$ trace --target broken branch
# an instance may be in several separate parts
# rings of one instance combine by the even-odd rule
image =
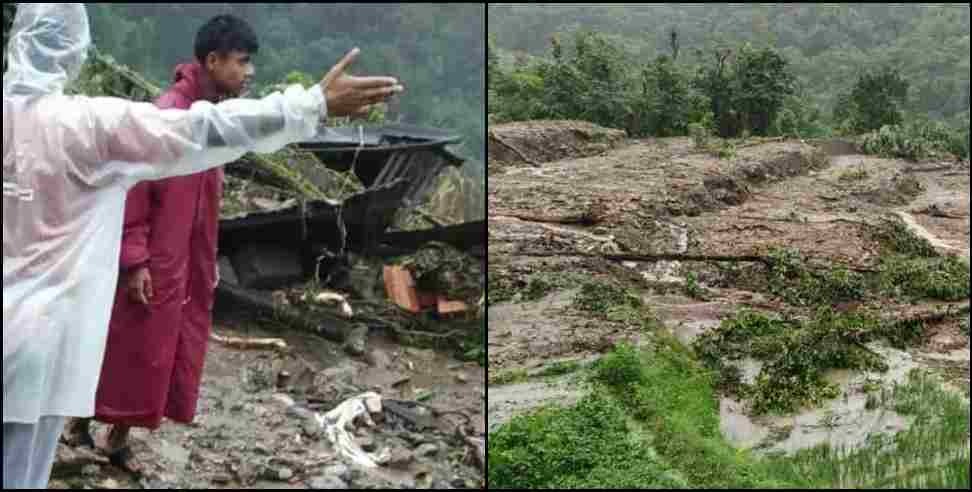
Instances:
[[[289,347],[284,340],[273,338],[253,338],[231,337],[225,337],[212,333],[210,337],[212,341],[228,347],[244,350],[251,350],[255,349],[260,350],[272,349],[279,350],[285,350]]]
[[[648,262],[647,263],[666,261],[695,262],[714,262],[761,263],[769,265],[775,262],[772,258],[760,256],[724,256],[702,255],[668,254],[652,254],[648,255],[630,254],[605,254],[574,252],[535,252],[527,251],[517,253],[521,256],[532,257],[564,257],[568,256],[594,258],[601,258],[612,261]]]

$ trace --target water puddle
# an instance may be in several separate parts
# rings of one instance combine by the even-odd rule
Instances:
[[[727,439],[737,447],[754,450],[759,453],[775,453],[782,452],[788,454],[826,444],[836,449],[849,449],[859,447],[867,443],[870,436],[878,434],[892,435],[907,429],[912,419],[880,407],[869,409],[868,396],[864,389],[866,385],[889,387],[905,381],[909,372],[919,366],[918,362],[908,353],[876,345],[870,347],[888,362],[890,370],[883,374],[835,371],[827,375],[830,381],[840,386],[841,396],[815,409],[810,409],[788,416],[750,417],[745,403],[728,398],[722,399],[720,407],[722,432]],[[758,374],[759,365],[751,361],[740,364],[744,377],[753,378]]]

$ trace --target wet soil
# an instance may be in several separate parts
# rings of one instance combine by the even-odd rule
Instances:
[[[249,326],[217,326],[216,332],[224,336],[284,338],[290,348],[284,352],[229,349],[211,341],[202,385],[197,420],[189,427],[166,422],[157,432],[134,429],[132,439],[135,456],[149,468],[141,480],[109,465],[100,454],[61,446],[51,488],[270,488],[275,489],[342,488],[482,488],[485,476],[470,460],[468,448],[454,433],[462,425],[470,435],[485,436],[485,371],[480,365],[460,362],[435,351],[401,347],[379,333],[370,337],[366,354],[358,359],[347,356],[339,346],[315,336],[291,332],[273,333]],[[324,414],[345,400],[369,391],[377,392],[387,401],[422,402],[415,410],[422,425],[417,426],[385,410],[372,429],[362,425],[354,432],[358,443],[379,454],[386,448],[393,454],[392,463],[372,470],[354,466],[337,452],[324,435],[323,428],[280,402],[283,394],[310,410]],[[95,440],[102,444],[108,427],[94,424]],[[278,387],[279,375],[286,370],[290,380]]]
[[[869,225],[897,216],[917,235],[928,239],[939,252],[969,258],[969,170],[967,164],[948,162],[916,163],[856,154],[855,146],[837,141],[818,147],[799,141],[751,142],[739,147],[735,158],[719,159],[694,149],[690,139],[635,140],[599,156],[561,159],[538,166],[506,167],[490,174],[489,198],[490,277],[519,278],[568,271],[588,276],[617,279],[645,292],[645,299],[665,327],[686,344],[743,307],[774,313],[793,309],[726,276],[726,268],[747,269],[749,265],[694,262],[617,263],[573,256],[569,253],[612,253],[718,255],[760,255],[779,247],[797,250],[818,263],[864,268],[875,266],[881,249],[869,232]],[[968,397],[969,339],[956,322],[931,323],[922,343],[903,352],[875,345],[893,368],[886,374],[832,374],[843,394],[828,405],[774,420],[751,418],[745,404],[727,399],[722,402],[723,433],[741,447],[790,452],[828,442],[839,445],[858,445],[872,432],[895,433],[908,427],[910,421],[893,413],[865,409],[864,382],[892,384],[914,367],[926,368],[946,378],[951,387]],[[535,302],[503,302],[489,306],[489,361],[491,373],[550,365],[554,358],[587,357],[608,351],[616,340],[644,336],[581,318],[568,305],[574,291],[562,288]],[[534,408],[537,401],[572,399],[551,383],[531,381],[489,387],[503,402],[522,401],[519,412]],[[539,219],[583,213],[594,206],[607,207],[602,220],[593,225],[559,224]],[[888,315],[902,316],[939,307],[936,303],[911,305],[893,302],[883,308]],[[490,400],[489,420],[505,421],[518,405]],[[685,286],[690,272],[706,292],[703,300],[687,296]],[[522,252],[551,253],[553,257],[535,258]],[[601,340],[600,344],[581,343],[582,339]]]

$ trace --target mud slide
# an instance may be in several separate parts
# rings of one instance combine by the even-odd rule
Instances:
[[[873,235],[873,225],[898,219],[914,237],[928,242],[939,253],[969,260],[969,169],[951,162],[921,166],[908,162],[862,155],[849,142],[769,142],[740,147],[733,159],[718,159],[695,149],[689,139],[675,139],[639,142],[592,157],[570,157],[534,167],[504,167],[491,174],[489,194],[490,294],[489,356],[491,384],[490,431],[510,418],[548,404],[571,405],[583,394],[570,376],[539,377],[558,360],[588,360],[608,351],[619,341],[643,342],[645,331],[582,314],[576,307],[579,285],[591,280],[620,283],[640,293],[662,327],[687,346],[743,309],[807,317],[811,310],[785,302],[758,279],[761,267],[690,262],[619,262],[570,254],[606,252],[657,255],[678,253],[697,256],[764,255],[779,248],[799,252],[818,266],[847,267],[858,272],[875,271],[886,256],[883,243]],[[720,403],[722,435],[737,446],[766,454],[796,452],[823,444],[846,448],[862,446],[878,434],[891,435],[911,429],[914,417],[874,406],[867,394],[875,388],[901,385],[917,367],[945,380],[947,390],[969,401],[969,320],[953,317],[926,324],[917,344],[895,348],[878,341],[867,346],[890,367],[886,372],[832,371],[825,376],[837,388],[838,396],[821,405],[774,417],[755,417],[748,402],[726,397]],[[883,316],[905,318],[966,306],[968,301],[946,302],[881,298],[869,307]],[[596,224],[552,224],[547,219],[580,213],[598,201],[609,204],[603,219]],[[753,382],[763,367],[753,360],[741,362],[738,368],[743,378]],[[861,303],[834,303],[839,312],[857,309]],[[527,257],[523,252],[544,252],[553,256]]]

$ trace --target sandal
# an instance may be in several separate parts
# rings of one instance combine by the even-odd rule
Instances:
[[[144,468],[137,460],[132,450],[131,446],[125,446],[107,454],[107,456],[111,465],[137,476],[142,476],[144,473]]]

